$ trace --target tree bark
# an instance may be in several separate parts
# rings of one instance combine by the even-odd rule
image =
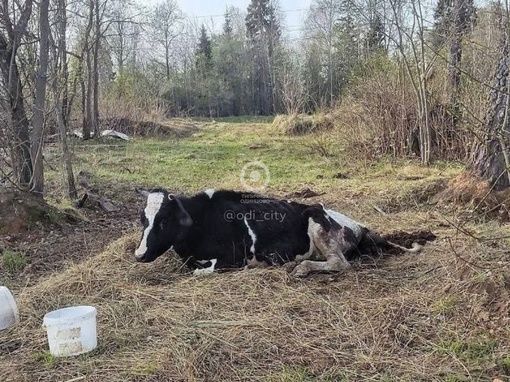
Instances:
[[[32,122],[33,131],[32,132],[32,140],[31,144],[32,156],[33,175],[30,188],[33,194],[42,198],[44,191],[44,176],[43,153],[44,143],[43,136],[45,113],[46,88],[49,50],[49,36],[50,30],[48,14],[49,0],[40,0],[39,11],[39,66],[35,83],[35,91],[34,108]]]
[[[32,166],[30,152],[29,125],[24,103],[24,99],[22,91],[22,84],[20,75],[16,60],[17,50],[26,31],[28,23],[32,13],[32,8],[33,0],[26,0],[20,14],[18,21],[14,25],[9,16],[8,2],[2,3],[3,23],[3,27],[0,33],[0,69],[6,89],[10,111],[9,136],[9,148],[14,178],[14,182],[18,184],[21,188],[28,188],[32,177]]]
[[[461,69],[460,69],[462,57],[462,40],[467,21],[467,0],[454,0],[453,5],[453,30],[450,37],[449,52],[450,59],[447,76],[449,86],[450,98],[450,106],[452,114],[452,127],[454,128],[458,123],[460,109],[458,100],[460,91]]]
[[[95,38],[93,60],[93,76],[94,80],[93,87],[93,102],[92,125],[94,133],[94,137],[99,137],[99,75],[98,68],[100,40],[101,35],[100,28],[99,1],[100,0],[95,0]]]
[[[64,180],[67,186],[67,193],[70,198],[77,198],[77,192],[75,183],[71,157],[71,153],[68,146],[67,134],[68,130],[68,68],[67,64],[66,39],[67,20],[66,9],[66,0],[58,0],[58,21],[59,25],[58,48],[54,48],[53,71],[53,75],[52,88],[55,100],[55,112],[60,135],[62,152],[62,166],[64,170]],[[59,73],[58,66],[59,58],[61,65],[61,73]],[[62,79],[60,86],[62,97],[59,91],[59,78]],[[55,47],[54,43],[51,45]]]
[[[91,108],[92,84],[92,73],[90,52],[89,39],[93,24],[94,0],[90,0],[89,5],[89,10],[88,23],[86,28],[84,44],[82,52],[80,68],[81,70],[82,105],[83,113],[83,139],[87,140],[91,138],[92,111]],[[85,85],[84,71],[83,68],[85,66],[83,62],[86,59],[87,76]]]
[[[502,45],[500,60],[495,73],[493,81],[493,88],[490,95],[490,105],[484,123],[484,129],[483,140],[477,143],[474,148],[467,169],[471,172],[480,177],[489,181],[490,185],[496,190],[506,189],[510,186],[507,160],[509,155],[508,149],[510,142],[509,123],[509,119],[508,115],[509,111],[508,83],[509,67],[509,55],[508,36],[505,35]]]
[[[26,113],[22,91],[22,84],[17,65],[14,61],[10,70],[10,81],[11,83],[8,87],[9,98],[11,113],[12,132],[11,147],[13,170],[17,183],[23,188],[29,188],[33,172],[30,151],[29,122]]]

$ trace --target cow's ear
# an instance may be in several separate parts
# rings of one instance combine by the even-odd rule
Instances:
[[[135,191],[141,195],[146,198],[148,197],[150,193],[147,190],[139,188],[135,188]]]
[[[179,224],[182,226],[186,227],[190,227],[193,223],[193,221],[191,217],[184,207],[181,202],[178,198],[174,198],[172,194],[172,202],[175,202],[177,207],[177,216],[179,220]],[[170,199],[170,194],[169,197]]]

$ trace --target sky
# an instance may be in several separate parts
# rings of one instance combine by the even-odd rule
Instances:
[[[234,6],[240,9],[245,13],[251,0],[176,0],[180,9],[190,17],[195,18],[198,22],[202,21],[210,27],[214,27],[214,29],[219,29],[223,22],[223,16],[227,6]],[[303,20],[310,5],[312,0],[277,0],[284,18],[283,33],[290,37],[296,37],[303,25]],[[150,0],[143,3],[155,4],[159,0]]]

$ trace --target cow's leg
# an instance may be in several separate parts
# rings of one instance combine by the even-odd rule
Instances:
[[[212,264],[209,267],[205,268],[199,268],[194,270],[193,274],[196,275],[200,275],[211,274],[214,272],[215,266],[217,262],[217,259],[212,259],[210,260],[200,260],[197,262],[204,264],[205,264],[209,262]]]
[[[256,256],[252,256],[251,258],[247,258],[245,268],[244,266],[245,269],[260,268],[265,268],[269,267],[269,265],[266,261],[260,260],[257,259]]]
[[[339,271],[350,268],[350,264],[345,258],[344,253],[351,248],[349,244],[345,242],[343,229],[330,229],[328,233],[322,226],[316,223],[311,223],[309,233],[317,250],[321,252],[327,261],[316,261],[304,260],[293,270],[292,275],[298,277],[305,277],[311,272]]]

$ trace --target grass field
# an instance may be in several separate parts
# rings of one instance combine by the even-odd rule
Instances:
[[[320,195],[304,201],[321,202],[348,214],[380,232],[431,230],[438,238],[417,255],[402,255],[355,261],[353,270],[335,275],[316,275],[303,280],[291,278],[283,269],[252,270],[195,277],[171,254],[149,264],[134,263],[133,252],[140,234],[139,229],[111,243],[105,250],[40,280],[36,285],[15,289],[22,319],[19,326],[0,333],[0,381],[372,381],[510,381],[510,290],[509,239],[479,240],[508,236],[508,228],[480,217],[465,222],[466,210],[431,202],[434,186],[461,173],[462,165],[444,163],[424,168],[413,160],[396,162],[390,160],[368,163],[345,152],[340,131],[310,136],[292,137],[276,132],[268,121],[198,121],[201,128],[189,137],[177,139],[135,139],[127,143],[81,143],[74,146],[77,170],[90,171],[118,200],[135,187],[163,186],[176,193],[192,194],[207,188],[232,188],[242,190],[241,172],[244,166],[253,162],[265,164],[270,175],[264,193],[299,200],[299,192],[308,188]],[[93,353],[71,358],[54,358],[48,351],[45,333],[41,328],[42,318],[47,311],[76,304],[93,304],[98,310],[98,347]],[[58,186],[57,177],[49,172],[49,185]],[[266,174],[262,171],[262,180],[252,179],[257,186],[264,183]]]

